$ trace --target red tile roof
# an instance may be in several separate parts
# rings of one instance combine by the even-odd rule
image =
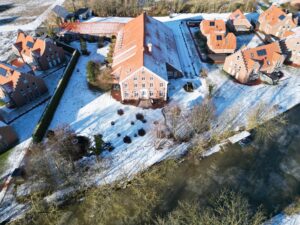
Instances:
[[[108,22],[84,22],[86,23],[78,22],[74,22],[72,23],[64,23],[61,28],[63,29],[63,32],[70,32],[82,34],[99,35],[104,34],[117,34],[119,31],[124,25],[124,23]]]

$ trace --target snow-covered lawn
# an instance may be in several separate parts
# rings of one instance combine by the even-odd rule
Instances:
[[[116,101],[107,93],[103,94],[91,91],[86,84],[86,63],[90,60],[102,61],[107,51],[97,49],[95,44],[88,44],[88,49],[91,53],[89,57],[84,56],[80,58],[74,73],[66,90],[52,122],[50,128],[54,129],[64,124],[69,124],[74,130],[80,134],[92,137],[97,134],[102,134],[105,141],[111,142],[115,148],[113,152],[103,154],[112,160],[111,166],[99,176],[95,178],[98,183],[105,177],[105,181],[111,181],[118,178],[122,175],[132,175],[171,155],[176,155],[185,151],[188,144],[179,145],[173,145],[157,152],[154,147],[155,137],[153,130],[155,126],[153,122],[164,120],[160,109],[153,110],[124,105]],[[171,18],[167,17],[157,18],[162,21],[173,30],[181,62],[182,69],[185,73],[185,78],[170,81],[169,93],[170,97],[170,104],[176,104],[185,109],[201,102],[207,92],[207,88],[204,80],[199,78],[198,74],[201,68],[205,67],[209,72],[208,78],[215,87],[213,100],[219,117],[224,117],[235,111],[235,115],[230,121],[231,127],[245,125],[247,117],[255,106],[261,103],[276,107],[278,112],[282,112],[298,104],[300,100],[300,94],[299,90],[300,80],[299,70],[291,67],[284,67],[283,71],[285,75],[278,86],[271,86],[263,84],[256,86],[247,86],[236,83],[222,72],[222,66],[211,65],[202,63],[196,54],[195,48],[186,25],[180,21],[190,18],[215,18],[226,19],[229,14],[205,14],[189,15],[184,14]],[[239,46],[245,45],[254,47],[262,43],[255,35],[245,35],[238,38]],[[191,93],[185,92],[182,87],[188,81],[194,83],[195,91]],[[134,115],[140,112],[145,115],[147,123],[137,122]],[[141,127],[148,133],[143,137],[133,137]],[[127,134],[134,141],[130,144],[123,143],[123,138]],[[117,109],[123,109],[125,114],[120,117],[117,113]],[[257,18],[257,14],[247,14],[252,19]],[[220,128],[229,126],[225,121]],[[113,120],[116,125],[110,125]],[[132,120],[135,124],[131,125]],[[121,136],[117,136],[118,132]]]
[[[158,151],[154,149],[155,135],[153,131],[155,121],[163,121],[162,109],[143,109],[132,106],[123,105],[111,98],[110,94],[91,91],[88,87],[86,81],[86,65],[89,60],[103,61],[108,51],[108,46],[97,50],[97,43],[88,43],[87,48],[92,53],[88,56],[81,56],[50,125],[50,129],[54,129],[60,126],[67,124],[78,133],[90,137],[97,134],[102,134],[105,141],[111,142],[115,148],[112,152],[105,152],[103,156],[110,159],[110,166],[100,173],[89,178],[98,184],[111,182],[124,176],[131,176],[164,159],[169,156],[176,156],[187,151],[188,143],[178,144],[173,144]],[[181,62],[181,66],[186,76],[181,79],[170,81],[170,104],[176,104],[185,109],[189,108],[196,104],[199,104],[207,93],[206,80],[199,78],[199,72],[202,67],[208,69],[208,80],[215,86],[213,99],[218,116],[229,117],[235,110],[235,114],[230,123],[236,126],[244,125],[247,117],[255,106],[263,102],[270,106],[277,106],[278,112],[282,112],[294,106],[300,102],[300,70],[290,67],[283,67],[284,77],[277,86],[262,85],[252,86],[247,86],[236,83],[222,72],[221,65],[217,66],[202,63],[197,55],[188,30],[185,24],[180,20],[191,18],[220,18],[225,20],[229,14],[185,14],[172,17],[156,18],[162,21],[173,30]],[[39,113],[43,111],[45,104],[35,109],[36,111],[22,118],[13,126],[20,131],[21,139],[25,140],[33,129],[39,117]],[[259,45],[260,41],[254,36],[246,36],[238,38],[239,46],[245,44],[252,47]],[[185,92],[181,87],[188,81],[193,83],[196,89],[191,93]],[[135,114],[142,113],[147,121],[146,124],[136,120]],[[141,127],[146,130],[146,135],[142,137],[133,137]],[[132,144],[123,144],[123,138],[126,134],[132,138]],[[124,115],[120,116],[116,113],[118,109],[124,109]],[[249,14],[249,18],[257,18],[257,14]],[[226,127],[229,121],[225,121],[220,127]],[[79,48],[79,43],[75,41],[72,45]],[[116,125],[110,125],[113,120]],[[133,120],[135,125],[130,125]],[[91,160],[86,157],[86,161]]]
[[[0,20],[5,18],[6,19],[11,19],[12,21],[11,23],[2,25],[0,24],[0,31],[2,32],[17,31],[19,28],[26,31],[31,30],[36,30],[48,16],[48,15],[54,7],[56,5],[62,5],[65,0],[50,0],[46,1],[40,0],[33,0],[29,1],[21,0],[10,0],[9,2],[5,0],[0,0],[0,4],[13,4],[11,9],[6,10],[0,13]]]

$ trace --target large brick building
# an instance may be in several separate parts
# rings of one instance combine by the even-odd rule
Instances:
[[[131,21],[130,21],[118,32],[112,64],[114,83],[120,88],[121,98],[122,102],[131,101],[147,100],[156,101],[166,101],[168,94],[168,79],[178,77],[182,75],[181,68],[174,36],[170,28],[158,21],[150,17],[144,13]]]
[[[25,70],[23,66],[18,68],[9,64],[4,63],[0,63],[0,98],[4,99],[8,106],[13,107],[19,107],[33,100],[38,97],[47,92],[47,88],[42,78],[36,77],[32,71]]]
[[[22,58],[24,62],[28,64],[35,70],[47,70],[58,65],[63,63],[65,60],[64,50],[56,45],[51,39],[47,38],[35,38],[29,35],[22,31],[19,31],[16,42],[13,46],[14,53]]]

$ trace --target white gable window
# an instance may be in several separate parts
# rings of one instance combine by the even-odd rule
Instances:
[[[160,87],[163,87],[165,85],[162,83],[160,83]]]

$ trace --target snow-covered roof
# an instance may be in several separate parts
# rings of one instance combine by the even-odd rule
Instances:
[[[177,48],[174,39],[174,35],[171,29],[169,28],[161,22],[146,15],[144,12],[143,14],[132,20],[125,25],[124,28],[119,31],[117,38],[114,55],[113,65],[112,65],[114,73],[119,79],[120,82],[142,67],[145,67],[163,79],[168,80],[166,64],[170,65],[179,71],[181,71],[181,67],[177,52]]]

